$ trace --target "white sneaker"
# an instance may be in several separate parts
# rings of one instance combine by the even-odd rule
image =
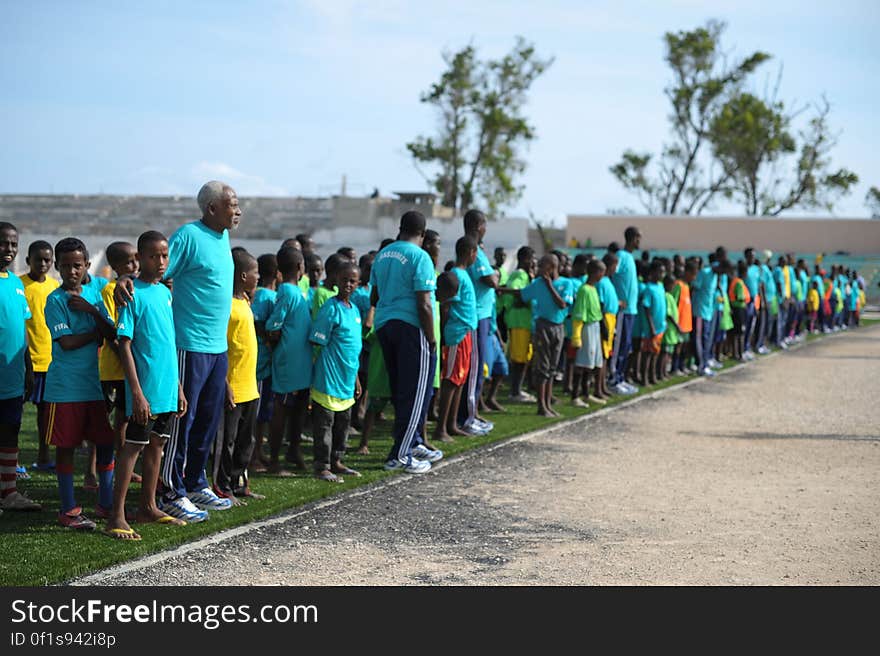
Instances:
[[[479,428],[483,428],[487,430],[487,432],[494,429],[494,423],[490,421],[477,418],[475,417],[474,422]]]
[[[532,403],[536,402],[536,397],[526,392],[522,391],[517,395],[510,395],[508,399],[512,402]]]
[[[415,474],[420,474],[425,473],[431,470],[432,466],[430,462],[426,460],[421,460],[414,458],[410,458],[408,463],[404,463],[403,469],[406,473]]]
[[[43,508],[40,504],[32,500],[17,490],[9,494],[0,501],[0,509],[5,510],[32,511],[38,511]]]
[[[607,401],[604,399],[597,397],[593,395],[589,395],[587,400],[591,403],[594,403],[600,405],[606,405]]]
[[[167,514],[190,523],[197,523],[208,519],[208,512],[197,508],[190,499],[184,496],[169,500],[162,498],[158,499],[158,508]]]
[[[590,407],[588,403],[581,398],[577,397],[571,400],[571,405],[575,407],[581,408],[585,408],[585,409]]]
[[[232,507],[232,500],[227,498],[222,498],[215,494],[211,487],[206,487],[201,490],[188,493],[187,498],[198,508],[205,510],[225,510]]]
[[[702,371],[701,369],[700,375],[702,375],[708,377],[712,377],[716,376],[716,372],[708,366],[706,366]]]
[[[719,369],[723,368],[723,364],[717,360],[713,358],[708,361],[707,365],[713,369]]]
[[[427,461],[431,463],[437,462],[443,458],[443,452],[437,448],[433,450],[428,448],[423,444],[419,444],[412,448],[412,454],[414,458]]]
[[[471,421],[461,426],[461,430],[470,435],[475,436],[482,436],[488,434],[489,430],[479,424],[475,421]]]
[[[631,383],[625,382],[624,383],[625,386],[628,391],[627,394],[635,394],[639,392],[639,388]]]
[[[758,354],[762,355],[766,355],[770,353],[770,351],[766,346],[762,346],[757,349]]]

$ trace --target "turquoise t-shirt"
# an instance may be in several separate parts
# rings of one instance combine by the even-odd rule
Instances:
[[[374,327],[378,329],[390,320],[400,320],[417,327],[421,326],[418,313],[416,293],[427,291],[431,293],[431,300],[433,304],[436,285],[436,277],[432,260],[426,252],[412,242],[397,240],[377,253],[371,273],[370,283],[377,288],[379,298],[375,313]]]
[[[459,344],[469,331],[476,330],[478,324],[476,294],[471,277],[467,271],[458,267],[452,267],[451,272],[455,274],[459,281],[458,293],[449,304],[449,312],[443,332],[445,346],[451,346]]]
[[[752,301],[752,303],[759,293],[759,289],[761,278],[761,269],[756,263],[748,266],[744,280],[750,294]]]
[[[761,266],[762,280],[765,289],[765,293],[768,303],[773,299],[777,299],[777,289],[774,277],[769,267],[766,264]]]
[[[91,342],[77,349],[64,351],[57,339],[66,335],[78,335],[96,331],[96,323],[90,314],[71,310],[67,306],[69,294],[63,287],[59,287],[47,296],[45,316],[52,340],[52,359],[47,372],[44,399],[48,402],[72,402],[99,401],[104,399],[98,371],[98,342]],[[98,309],[108,323],[112,324],[100,294],[94,287],[83,287],[81,297]]]
[[[368,282],[366,285],[360,286],[351,294],[351,301],[358,309],[361,315],[362,320],[366,319],[371,306],[370,301],[370,297],[372,289],[372,285]]]
[[[825,287],[823,277],[819,274],[814,274],[810,280],[810,288],[813,282],[817,282],[818,291],[821,303],[824,298]]]
[[[543,319],[555,324],[563,324],[568,313],[568,306],[574,302],[570,290],[570,285],[566,279],[558,278],[552,283],[554,288],[567,306],[561,308],[556,305],[550,292],[547,288],[545,280],[539,276],[520,292],[522,300],[526,302],[534,301],[533,310],[534,319]]]
[[[338,399],[353,399],[355,395],[356,382],[362,345],[362,322],[360,312],[356,306],[342,302],[333,296],[321,307],[312,325],[309,339],[314,344],[321,346],[315,362],[312,389]]]
[[[616,315],[619,310],[619,301],[615,287],[611,280],[608,276],[603,276],[599,281],[596,287],[603,313],[608,313]]]
[[[90,281],[82,285],[84,288],[87,287],[95,290],[100,295],[101,291],[110,283],[107,279],[100,276],[92,276],[89,274]]]
[[[696,292],[693,296],[695,315],[700,317],[705,321],[711,321],[715,312],[716,303],[715,299],[718,282],[717,275],[711,266],[706,265],[698,274],[691,288]]]
[[[786,295],[785,278],[785,267],[776,266],[773,270],[773,275],[777,290],[778,295],[781,299],[790,298]]]
[[[151,284],[135,279],[133,283],[135,291],[133,300],[118,310],[117,333],[119,338],[126,337],[131,340],[131,349],[139,382],[153,415],[178,411],[178,364],[171,291],[161,283]],[[130,383],[126,380],[125,391],[126,413],[131,416],[133,408]]]
[[[858,305],[860,296],[860,287],[859,283],[854,279],[851,283],[851,294],[849,298],[849,305],[848,307],[850,311],[855,311],[858,309]]]
[[[641,338],[646,336],[647,330],[646,322],[644,316],[645,312],[641,307],[641,302],[645,293],[646,283],[640,279],[637,284],[638,294],[638,302],[637,304],[638,312],[633,322],[633,326],[632,333],[634,338]]]
[[[271,352],[272,391],[283,394],[310,388],[312,380],[312,363],[313,355],[309,340],[311,333],[311,319],[309,306],[298,287],[290,283],[282,283],[277,292],[275,304],[269,317],[266,321],[266,330],[272,332],[281,330],[280,340]]]
[[[254,295],[251,306],[255,324],[262,324],[263,328],[273,309],[277,295],[277,291],[262,287],[258,287]],[[271,375],[271,351],[263,338],[258,338],[257,374],[257,380],[264,380]]]
[[[568,305],[566,318],[564,323],[565,329],[565,335],[567,338],[571,338],[572,332],[572,310],[578,292],[582,286],[586,281],[586,276],[582,277],[564,277],[560,276],[558,280],[566,280],[569,287],[568,291],[573,301]]]
[[[626,307],[622,312],[632,315],[638,314],[638,279],[634,259],[632,254],[623,248],[616,253],[618,257],[618,267],[612,278],[613,283],[619,299],[626,302]]]
[[[25,353],[28,347],[26,334],[25,321],[32,317],[26,298],[23,284],[19,278],[10,272],[0,273],[0,372],[0,400],[19,398],[24,395],[25,371]]]
[[[798,273],[798,277],[800,282],[800,292],[799,301],[805,301],[809,290],[809,275],[805,270],[801,269]]]
[[[729,288],[729,280],[727,274],[720,274],[718,281],[718,285],[715,296],[716,308],[716,312],[723,312],[725,307],[725,298],[728,296],[727,291]]]
[[[476,259],[474,263],[468,267],[467,272],[470,276],[472,281],[476,297],[477,311],[477,316],[478,320],[490,318],[492,313],[492,308],[495,302],[495,290],[491,287],[486,286],[481,280],[482,277],[493,275],[495,272],[483,250],[482,246],[478,246]]]
[[[175,300],[173,306],[177,348],[182,350],[210,354],[219,354],[227,351],[227,329],[231,309],[234,270],[228,231],[216,232],[199,220],[181,226],[169,239],[169,264],[164,278],[173,280],[173,292]]]
[[[666,301],[666,294],[662,284],[658,282],[654,283],[645,283],[645,287],[640,304],[650,316],[653,323],[654,330],[653,335],[664,333],[666,329],[666,318],[667,314]],[[649,336],[650,326],[646,319],[643,326],[644,330],[644,336]]]

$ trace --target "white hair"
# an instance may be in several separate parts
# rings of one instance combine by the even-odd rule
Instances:
[[[220,181],[212,180],[204,184],[199,191],[197,197],[197,201],[199,208],[203,215],[206,213],[208,206],[212,203],[220,201],[227,190],[232,188],[228,185]]]

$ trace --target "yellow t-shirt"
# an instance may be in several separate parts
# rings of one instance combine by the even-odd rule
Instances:
[[[121,381],[125,379],[124,373],[118,355],[105,343],[101,348],[99,356],[99,377],[101,381]],[[113,295],[116,285],[116,281],[112,280],[104,287],[101,292],[103,302],[108,314],[115,325],[117,320],[117,312]]]
[[[43,283],[35,281],[27,274],[23,274],[19,277],[23,284],[26,298],[32,317],[26,321],[26,330],[30,354],[34,372],[46,372],[51,361],[52,343],[51,335],[45,320],[45,308],[48,295],[59,286],[59,282],[48,275]]]
[[[248,303],[244,299],[233,298],[227,333],[229,365],[228,369],[227,380],[232,390],[234,403],[244,403],[259,398],[256,375],[258,346],[253,314]]]

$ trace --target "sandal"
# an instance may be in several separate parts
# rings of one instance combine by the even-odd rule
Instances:
[[[133,541],[139,541],[143,538],[132,529],[112,528],[103,528],[102,533],[116,540]]]

